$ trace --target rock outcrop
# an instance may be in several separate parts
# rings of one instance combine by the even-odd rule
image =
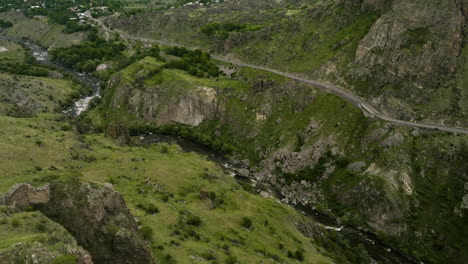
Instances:
[[[126,145],[130,143],[131,142],[130,135],[128,128],[125,125],[121,124],[109,124],[106,128],[105,134],[119,141],[120,145]]]
[[[4,250],[0,254],[0,263],[22,263],[45,264],[56,263],[53,261],[57,261],[62,257],[76,261],[75,263],[80,264],[93,264],[92,259],[88,252],[77,246],[67,245],[67,248],[65,252],[60,252],[44,245],[38,242],[33,242],[31,243],[19,243],[12,246]],[[23,262],[18,262],[18,260],[25,261]]]
[[[49,184],[39,188],[36,188],[29,184],[21,184],[16,184],[4,195],[0,199],[0,205],[4,205],[12,207],[19,209],[22,209],[26,207],[41,204],[49,203],[50,193]]]
[[[408,110],[413,108],[413,103],[425,103],[432,100],[438,91],[444,88],[446,84],[457,72],[458,58],[463,46],[463,34],[467,18],[462,9],[467,5],[466,1],[458,0],[454,1],[440,0],[429,1],[419,0],[397,0],[392,3],[391,8],[380,17],[372,27],[366,37],[362,39],[356,51],[354,63],[358,66],[350,74],[355,78],[372,80],[372,84],[366,92],[382,110],[387,111],[397,117],[399,112],[406,112],[406,118],[415,118]],[[407,105],[407,109],[392,103],[393,97]],[[454,96],[447,92],[444,96]],[[454,98],[455,102],[463,98]]]
[[[110,186],[98,186],[87,183],[71,182],[53,182],[50,186],[50,198],[49,202],[40,206],[40,210],[46,215],[63,226],[74,236],[78,243],[90,252],[95,263],[132,264],[144,264],[153,263],[153,258],[151,252],[145,243],[138,231],[138,227],[125,203],[123,197]]]
[[[0,198],[0,205],[4,205],[17,210],[23,209],[29,206],[33,206],[41,211],[51,219],[60,224],[75,238],[79,245],[89,251],[96,263],[131,264],[149,264],[154,262],[151,252],[139,233],[137,224],[126,205],[122,196],[109,185],[102,186],[92,185],[88,183],[81,183],[75,180],[71,180],[66,182],[56,181],[42,187],[36,188],[29,184],[16,184],[5,195]],[[92,264],[91,256],[70,248],[70,254],[81,256],[80,264]],[[45,259],[56,257],[58,253],[54,252],[49,253],[45,248],[38,243],[37,248],[44,252]],[[22,247],[11,249],[23,252]]]
[[[170,123],[176,123],[194,126],[198,125],[205,120],[222,119],[224,106],[218,102],[216,89],[209,87],[199,86],[188,89],[180,86],[169,84],[170,87],[159,85],[147,89],[137,82],[133,82],[125,79],[121,75],[116,75],[109,81],[109,87],[115,91],[109,105],[109,111],[113,111],[125,110],[124,113],[129,114],[156,125],[162,125]]]

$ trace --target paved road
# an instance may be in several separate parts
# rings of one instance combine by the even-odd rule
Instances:
[[[393,118],[385,115],[379,111],[368,102],[362,98],[349,92],[342,88],[335,85],[328,84],[313,80],[307,79],[288,73],[282,72],[277,70],[255,65],[241,62],[237,62],[223,57],[213,55],[212,58],[241,67],[248,67],[262,70],[280,75],[297,81],[311,85],[323,91],[334,94],[358,107],[365,113],[369,115],[398,125],[421,128],[434,130],[438,130],[451,133],[468,134],[468,129],[434,124],[406,121]],[[133,36],[120,32],[118,32],[122,38],[129,39],[139,40],[144,42],[157,43],[169,46],[185,46],[180,44],[163,41]],[[117,32],[108,28],[101,20],[94,19],[105,32]]]

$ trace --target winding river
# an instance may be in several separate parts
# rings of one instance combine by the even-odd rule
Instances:
[[[63,111],[73,117],[79,116],[82,112],[86,111],[89,106],[90,102],[95,98],[101,96],[101,84],[100,79],[90,74],[86,73],[82,73],[70,68],[61,65],[53,62],[50,55],[47,50],[37,45],[30,41],[13,38],[2,34],[0,34],[0,40],[4,40],[11,41],[23,44],[27,46],[31,51],[36,60],[45,65],[52,66],[68,73],[78,80],[81,84],[92,88],[91,94],[86,95],[82,97],[78,100],[69,108]]]
[[[298,210],[322,225],[326,229],[332,230],[335,232],[340,232],[343,237],[348,240],[351,245],[363,244],[370,256],[376,263],[387,264],[412,264],[416,262],[409,259],[399,252],[388,247],[381,242],[372,234],[350,226],[339,225],[334,218],[315,211],[308,207],[293,206]],[[101,96],[101,81],[93,75],[76,71],[53,62],[47,50],[29,41],[17,39],[0,34],[0,40],[8,40],[24,44],[32,51],[33,55],[39,62],[59,69],[72,75],[84,85],[92,88],[92,93],[82,97],[78,100],[69,108],[63,112],[76,118],[87,109],[92,99]],[[229,175],[236,176],[235,168],[219,154],[205,147],[188,140],[171,136],[155,134],[145,134],[140,136],[140,139],[143,144],[149,144],[159,142],[170,142],[179,144],[185,152],[196,152],[206,156],[224,168]],[[237,178],[238,181],[251,181],[244,178]],[[281,198],[279,192],[276,192],[277,198]]]

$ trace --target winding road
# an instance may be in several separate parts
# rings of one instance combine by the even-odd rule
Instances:
[[[248,67],[269,72],[295,80],[304,83],[308,84],[325,92],[331,93],[349,102],[362,110],[364,113],[376,118],[399,125],[411,127],[442,131],[452,133],[468,135],[468,129],[466,128],[454,127],[436,124],[407,121],[396,119],[388,116],[382,113],[362,98],[347,91],[345,89],[335,85],[328,84],[314,80],[306,79],[292,74],[279,71],[274,69],[241,62],[237,62],[223,57],[212,55],[214,59],[241,67]],[[168,46],[183,46],[188,48],[192,48],[177,43],[173,43],[165,41],[133,36],[110,29],[100,20],[92,18],[105,32],[107,38],[109,37],[109,33],[117,33],[124,39],[130,39],[144,41],[142,42],[156,43]]]

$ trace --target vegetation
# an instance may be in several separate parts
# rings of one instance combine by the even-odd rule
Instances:
[[[205,26],[200,27],[200,31],[205,34],[205,35],[210,36],[216,35],[223,39],[227,39],[229,37],[229,33],[232,32],[241,32],[254,31],[258,30],[262,28],[262,26],[254,26],[247,24],[242,24],[230,22],[228,23],[222,23],[212,22],[214,23],[210,23],[203,25]]]
[[[54,22],[63,25],[67,24],[72,19],[76,19],[77,17],[76,12],[89,10],[93,10],[97,14],[101,14],[103,11],[99,8],[103,6],[107,7],[105,14],[110,14],[121,7],[122,2],[118,0],[97,0],[92,2],[85,0],[31,0],[27,1],[9,0],[3,0],[0,4],[0,12],[3,12],[13,10],[21,10],[26,15],[30,17],[37,16],[47,16]],[[71,9],[77,9],[74,11]]]
[[[51,263],[54,264],[76,264],[78,260],[77,256],[73,255],[62,255],[54,259],[55,260]]]
[[[74,21],[69,21],[64,25],[66,26],[63,30],[64,33],[69,34],[82,31],[88,31],[94,28],[89,24],[79,24],[78,22]]]
[[[8,28],[13,26],[13,23],[11,22],[0,19],[0,28]]]
[[[194,50],[190,50],[184,47],[174,46],[176,47],[170,47],[166,49],[166,53],[176,56],[181,57],[181,60],[170,60],[165,64],[165,68],[175,68],[187,71],[190,75],[196,76],[200,78],[207,77],[218,77],[221,73],[216,64],[212,61],[209,53],[202,51],[198,49]]]
[[[80,44],[74,45],[67,48],[62,48],[54,49],[50,52],[54,60],[55,60],[66,66],[71,67],[84,72],[91,72],[95,70],[97,65],[107,60],[114,59],[122,55],[122,51],[127,47],[123,43],[106,41],[103,39],[97,36],[96,32],[91,32],[88,36],[87,41]]]

